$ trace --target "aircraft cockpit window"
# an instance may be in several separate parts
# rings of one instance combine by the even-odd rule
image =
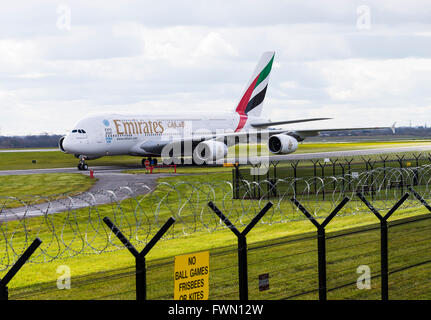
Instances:
[[[85,134],[87,132],[85,130],[81,130],[83,131],[81,132]]]
[[[72,133],[75,133],[79,130],[72,130]]]

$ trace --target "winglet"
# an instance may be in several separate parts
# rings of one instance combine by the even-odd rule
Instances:
[[[392,133],[395,134],[395,126],[396,122],[395,121],[391,127]]]

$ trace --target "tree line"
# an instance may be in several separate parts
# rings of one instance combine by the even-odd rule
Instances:
[[[28,135],[26,136],[0,136],[0,148],[43,148],[55,148],[58,146],[58,142],[62,135]]]

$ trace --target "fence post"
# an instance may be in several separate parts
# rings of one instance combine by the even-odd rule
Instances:
[[[420,194],[417,193],[412,187],[408,187],[409,191],[411,191],[413,194],[422,204],[424,206],[431,212],[431,207]]]
[[[296,196],[297,192],[297,167],[299,163],[299,160],[295,161],[294,161],[290,163],[291,167],[293,168],[294,178],[294,193]]]
[[[141,301],[146,300],[146,262],[145,257],[147,254],[166,232],[175,221],[174,217],[170,217],[167,221],[156,234],[147,244],[141,252],[138,252],[135,248],[130,242],[113,223],[107,216],[103,220],[106,224],[135,258],[136,276],[136,300]]]
[[[382,160],[383,164],[383,185],[386,187],[384,188],[388,187],[386,185],[386,162],[388,158],[388,156],[382,157],[381,155],[380,158]]]
[[[338,159],[332,160],[331,158],[330,161],[332,165],[332,174],[334,178],[336,175],[336,164],[338,161]],[[336,189],[336,180],[334,180],[333,185],[334,192]]]
[[[8,284],[27,261],[38,247],[39,247],[42,242],[39,238],[36,238],[32,243],[26,250],[19,258],[6,274],[0,281],[0,300],[8,300],[8,288],[7,286]]]
[[[237,164],[236,162],[235,167],[234,171],[233,169],[234,175],[234,186],[235,184],[234,191],[234,199],[239,199],[240,180],[240,174],[239,163]]]
[[[403,166],[403,162],[405,157],[405,155],[402,155],[401,157],[398,155],[396,155],[398,163],[399,163],[400,167],[401,168],[405,167]]]
[[[381,234],[381,294],[382,300],[388,300],[388,226],[387,221],[392,214],[396,211],[409,196],[408,192],[387,212],[385,216],[382,216],[366,199],[360,192],[357,192],[357,196],[361,199],[374,215],[380,220]]]
[[[323,163],[323,166],[319,161],[318,163],[321,168],[321,172],[322,176],[321,177],[323,182],[322,191],[322,200],[325,200],[325,173],[324,168],[325,170],[325,163]]]
[[[320,161],[318,160],[315,161],[313,160],[310,161],[313,163],[313,167],[314,183],[314,193],[317,193],[317,163]]]
[[[347,170],[349,179],[348,186],[348,190],[350,193],[351,189],[351,179],[352,181],[351,172],[351,164],[354,159],[350,159],[350,161],[346,159],[344,160],[346,161],[348,168],[348,172]]]
[[[252,220],[245,228],[241,233],[238,230],[222,212],[210,201],[208,205],[226,225],[237,237],[238,243],[238,261],[239,283],[239,299],[245,301],[243,300],[248,300],[248,281],[247,258],[247,245],[246,236],[251,230],[273,205],[270,201],[265,206]]]
[[[292,198],[291,200],[316,227],[317,229],[318,253],[318,268],[319,290],[319,300],[327,300],[326,270],[326,239],[325,228],[326,226],[344,206],[350,199],[346,196],[320,225],[317,221],[316,218],[311,215],[302,205],[296,198]]]
[[[276,181],[278,179],[277,176],[277,166],[279,163],[279,161],[271,161],[271,163],[273,166],[273,177]]]
[[[420,158],[422,154],[420,152],[419,154],[415,155],[417,154],[413,154],[414,159],[415,157],[416,163],[416,167],[420,166],[419,165],[419,158]]]
[[[340,161],[339,165],[341,169],[342,173],[341,172],[342,180],[342,194],[344,197],[345,191],[345,170],[344,166]]]

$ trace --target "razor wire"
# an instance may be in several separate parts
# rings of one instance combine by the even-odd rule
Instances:
[[[431,199],[431,164],[412,168],[380,168],[356,174],[345,174],[341,176],[272,179],[255,182],[243,180],[236,186],[230,182],[213,180],[208,182],[196,181],[162,182],[151,188],[145,185],[92,192],[85,192],[78,195],[64,194],[47,197],[35,196],[19,197],[0,197],[0,272],[11,266],[25,250],[35,237],[41,238],[44,242],[29,261],[33,263],[42,263],[80,255],[97,254],[123,249],[124,247],[102,221],[106,215],[138,249],[143,247],[159,229],[170,216],[174,217],[177,221],[166,234],[165,239],[189,235],[199,231],[212,232],[226,228],[222,221],[207,207],[210,200],[226,215],[233,224],[240,227],[247,225],[251,220],[270,200],[274,205],[259,224],[271,224],[302,220],[304,216],[290,200],[295,197],[317,218],[324,218],[346,196],[352,199],[338,215],[370,214],[369,210],[355,195],[359,191],[371,200],[376,209],[384,211],[389,209],[411,186],[426,199]],[[399,209],[417,209],[422,204],[411,196]]]

